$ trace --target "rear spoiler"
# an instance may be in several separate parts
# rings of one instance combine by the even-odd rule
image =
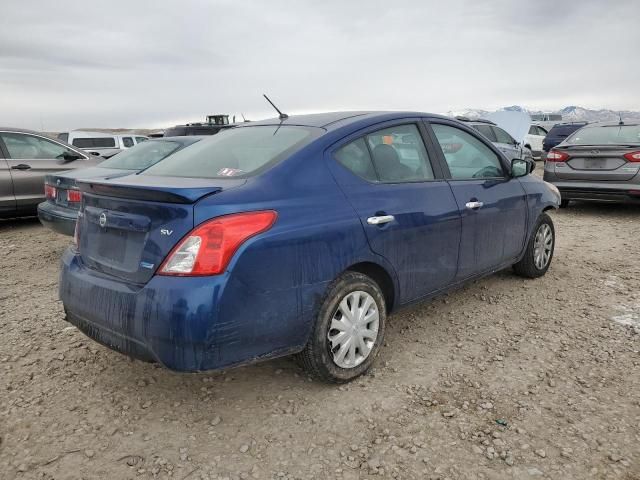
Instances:
[[[122,198],[155,202],[186,204],[194,203],[204,196],[220,192],[223,188],[215,186],[208,187],[182,188],[177,188],[146,185],[144,186],[119,185],[79,181],[78,186],[81,192],[102,196]]]

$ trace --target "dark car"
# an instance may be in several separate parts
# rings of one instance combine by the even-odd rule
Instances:
[[[46,200],[38,206],[38,217],[43,225],[59,233],[72,236],[74,232],[77,216],[82,199],[82,195],[76,184],[77,179],[103,179],[120,177],[142,170],[162,160],[168,156],[204,138],[195,137],[179,137],[148,140],[116,155],[91,168],[77,170],[65,172],[55,175],[47,175],[45,179],[45,186]]]
[[[81,151],[62,141],[50,138],[40,133],[30,130],[11,128],[0,128],[0,217],[10,217],[35,215],[37,206],[45,197],[43,186],[45,175],[75,169],[86,168],[98,164],[102,159]]]
[[[553,126],[546,135],[543,141],[543,152],[549,152],[554,147],[564,141],[568,136],[588,124],[587,122],[567,122],[563,123],[559,123]]]
[[[526,277],[542,277],[550,266],[554,247],[554,226],[546,210],[557,208],[560,197],[556,189],[530,173],[528,161],[507,158],[488,139],[466,124],[441,116],[411,112],[341,112],[287,117],[246,124],[210,137],[137,174],[114,179],[78,183],[84,198],[78,220],[76,243],[64,253],[59,292],[68,321],[92,338],[117,351],[179,371],[211,370],[297,353],[303,366],[313,375],[331,382],[346,382],[364,373],[371,365],[384,342],[387,314],[402,306],[428,298],[507,267]]]
[[[189,123],[182,125],[176,125],[165,130],[164,135],[166,137],[197,135],[214,135],[222,130],[234,127],[235,125],[229,123],[228,115],[209,115],[207,118],[207,122]]]
[[[562,197],[561,207],[566,207],[571,200],[585,200],[632,203],[640,203],[640,123],[634,122],[607,123],[589,124],[576,131],[547,154],[544,171],[544,180],[553,184],[560,190]]]

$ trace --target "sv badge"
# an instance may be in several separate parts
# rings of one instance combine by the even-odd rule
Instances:
[[[165,229],[161,229],[160,231],[161,235],[165,235],[170,236],[173,232],[173,230]]]

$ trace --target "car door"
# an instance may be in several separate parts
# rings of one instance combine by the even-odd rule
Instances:
[[[13,213],[16,208],[16,204],[11,173],[6,157],[6,150],[1,139],[0,140],[0,215],[4,214],[5,215]]]
[[[509,133],[497,126],[491,126],[492,129],[496,138],[496,146],[505,156],[510,161],[516,158],[522,158],[522,148]]]
[[[19,132],[0,132],[0,136],[8,153],[7,163],[10,170],[17,209],[22,209],[34,207],[44,199],[44,178],[47,174],[60,172],[72,168],[71,163],[64,157],[68,155],[78,156],[78,153],[52,140],[34,134]]]
[[[373,252],[385,258],[393,267],[398,278],[400,303],[408,302],[445,287],[453,281],[456,273],[461,230],[460,216],[454,196],[437,163],[435,167],[423,140],[424,127],[419,119],[405,120],[400,123],[382,124],[344,139],[327,152],[328,162],[336,180],[360,219]]]
[[[462,228],[461,232],[460,253],[457,280],[463,280],[474,275],[487,272],[516,260],[523,250],[524,246],[528,212],[525,191],[518,179],[511,178],[505,161],[490,143],[480,137],[471,129],[441,120],[429,122],[433,143],[438,146],[438,155],[456,200],[460,212]]]

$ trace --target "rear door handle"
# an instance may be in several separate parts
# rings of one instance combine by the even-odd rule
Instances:
[[[483,202],[477,201],[470,201],[465,204],[466,208],[469,209],[476,210],[482,207],[483,206]]]
[[[393,215],[384,215],[380,216],[376,216],[370,217],[367,219],[367,223],[371,225],[379,225],[391,222],[395,219]]]
[[[17,164],[19,165],[12,166],[11,169],[20,170],[27,170],[31,169],[31,166],[26,164]]]

